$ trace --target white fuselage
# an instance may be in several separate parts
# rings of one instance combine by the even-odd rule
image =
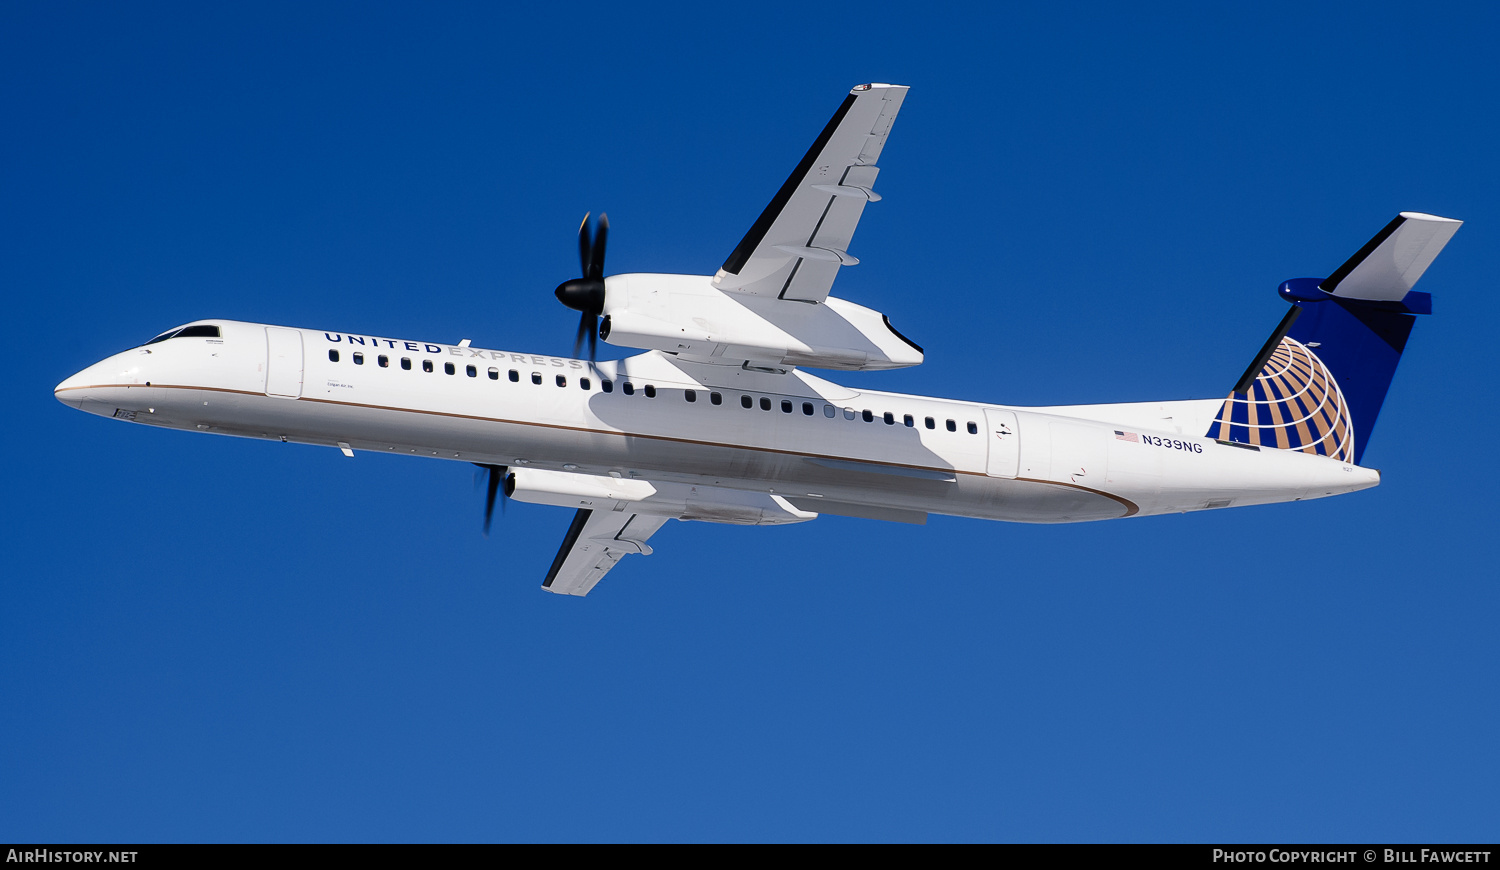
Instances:
[[[1202,437],[1222,400],[1039,408],[1020,408],[846,388],[795,369],[785,373],[685,362],[655,351],[618,361],[594,363],[574,359],[228,321],[204,321],[221,327],[222,338],[175,338],[114,355],[57,385],[59,400],[93,413],[171,428],[504,466],[775,494],[806,511],[918,522],[930,513],[1024,522],[1071,522],[1317,498],[1376,486],[1380,475],[1371,469],[1297,451],[1236,447]]]

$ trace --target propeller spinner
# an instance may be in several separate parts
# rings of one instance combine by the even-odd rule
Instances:
[[[575,357],[579,354],[586,333],[589,340],[589,358],[592,362],[596,357],[598,330],[595,323],[602,314],[605,300],[604,261],[609,224],[606,214],[601,213],[596,231],[590,235],[590,215],[586,214],[579,228],[579,251],[582,276],[562,283],[555,289],[555,295],[567,307],[580,311],[581,315],[573,352]]]

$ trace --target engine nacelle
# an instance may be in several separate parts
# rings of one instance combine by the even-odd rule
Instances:
[[[606,279],[605,320],[599,337],[618,346],[655,349],[700,362],[725,363],[747,361],[756,365],[784,365],[845,370],[877,370],[913,366],[923,362],[923,350],[894,330],[882,313],[830,296],[822,303],[814,304],[722,291],[712,286],[711,276],[638,273],[611,276]]]
[[[621,510],[680,519],[738,525],[775,525],[802,522],[816,518],[817,513],[797,509],[780,496],[708,486],[667,483],[517,467],[506,479],[505,490],[508,496],[524,502],[594,510]]]

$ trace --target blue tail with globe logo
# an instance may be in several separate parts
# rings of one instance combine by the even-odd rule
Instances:
[[[1278,293],[1293,305],[1226,399],[1206,435],[1223,443],[1249,447],[1295,450],[1359,464],[1417,316],[1431,313],[1431,295],[1411,289],[1456,231],[1462,222],[1408,211],[1398,216],[1328,278],[1298,278],[1283,282]]]

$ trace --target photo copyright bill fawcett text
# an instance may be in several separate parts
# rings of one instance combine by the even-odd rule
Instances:
[[[1214,847],[1211,860],[1216,863],[1474,863],[1490,863],[1491,851],[1418,848],[1367,848],[1360,850],[1298,850],[1275,848],[1260,850],[1229,850]]]

